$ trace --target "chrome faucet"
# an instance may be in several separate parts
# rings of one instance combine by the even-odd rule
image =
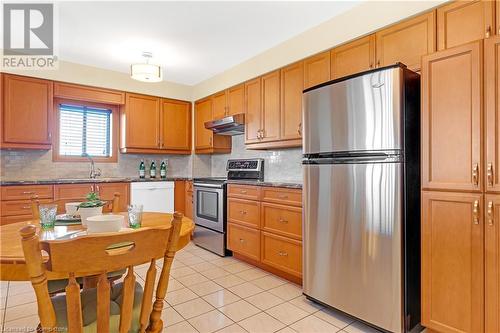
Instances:
[[[91,166],[90,164],[90,169],[89,178],[91,179],[95,179],[100,176],[101,176],[101,169],[97,168],[95,168],[95,165],[94,161],[88,153],[81,154],[83,155],[81,156],[86,157],[90,160]]]

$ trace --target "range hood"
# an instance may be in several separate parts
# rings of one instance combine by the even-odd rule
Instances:
[[[244,134],[245,115],[242,113],[207,122],[204,124],[206,129],[212,130],[215,134],[226,135],[231,136]]]

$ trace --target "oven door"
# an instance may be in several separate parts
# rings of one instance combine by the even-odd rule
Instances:
[[[224,189],[200,185],[194,185],[194,202],[195,224],[202,226],[215,231],[221,232],[225,232],[224,217]]]

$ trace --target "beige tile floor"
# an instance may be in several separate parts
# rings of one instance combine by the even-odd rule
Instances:
[[[342,314],[322,307],[307,300],[303,295],[300,287],[265,271],[231,257],[221,258],[190,243],[186,248],[177,253],[171,273],[171,277],[162,318],[165,326],[164,332],[172,333],[181,332],[199,332],[203,333],[214,332],[254,332],[258,333],[273,332],[291,333],[295,332],[320,333],[334,332],[349,333],[376,333],[377,331]],[[34,293],[29,282],[0,282],[0,326],[3,332],[32,332],[38,323],[37,311]],[[147,266],[136,267],[137,282],[144,283]]]

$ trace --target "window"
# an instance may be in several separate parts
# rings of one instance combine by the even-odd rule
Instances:
[[[56,114],[56,134],[54,148],[54,160],[59,161],[70,161],[87,160],[87,154],[97,161],[105,162],[107,161],[112,162],[116,161],[116,136],[117,131],[115,119],[115,107],[110,105],[105,105],[73,101],[61,101],[56,102],[57,111]]]

